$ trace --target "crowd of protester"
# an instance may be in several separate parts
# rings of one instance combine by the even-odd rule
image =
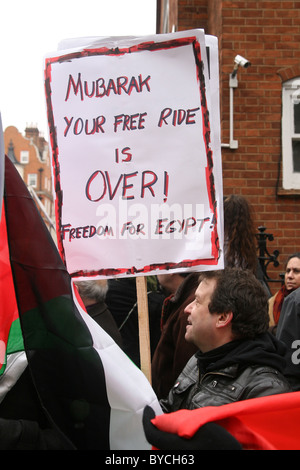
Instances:
[[[298,341],[297,308],[297,289],[300,285],[300,253],[290,254],[285,267],[285,282],[275,295],[271,296],[270,290],[263,277],[257,255],[257,246],[253,213],[247,199],[239,195],[230,195],[224,199],[224,270],[214,272],[171,273],[157,276],[158,283],[152,291],[152,295],[159,295],[159,302],[154,314],[150,303],[150,325],[152,373],[152,387],[162,403],[166,400],[172,400],[172,405],[163,405],[165,410],[202,407],[207,405],[207,398],[202,396],[201,388],[206,389],[208,381],[215,385],[209,387],[209,404],[213,405],[258,396],[285,392],[300,389],[300,379],[294,379],[298,374],[291,359],[292,354],[296,357],[294,341]],[[121,324],[119,317],[121,311],[123,320],[130,323],[134,318],[135,328],[123,335],[124,349],[127,343],[138,345],[137,313],[132,315],[132,306],[137,294],[129,289],[123,290],[121,281],[114,281],[108,291],[107,297],[117,324]],[[228,366],[227,361],[238,370],[236,378],[242,373],[245,380],[249,366],[251,371],[264,366],[266,372],[258,374],[263,385],[254,387],[255,393],[250,390],[248,380],[252,381],[253,376],[247,378],[245,385],[245,394],[230,382],[226,383],[224,372]],[[199,304],[209,312],[208,321],[219,319],[228,312],[232,312],[232,317],[223,321],[222,326],[210,324],[210,329],[206,331],[205,320],[197,320],[197,309]],[[212,342],[205,346],[198,340],[202,335]],[[224,387],[234,387],[234,393],[224,393]],[[138,350],[132,357],[139,367]],[[204,290],[208,285],[213,288],[208,293]],[[255,344],[261,353],[255,355]],[[134,299],[128,304],[128,297]],[[188,395],[183,400],[178,397]],[[118,312],[114,313],[117,304]],[[284,314],[288,308],[289,314]],[[218,370],[222,366],[222,373]]]
[[[209,406],[219,406],[249,399],[300,391],[300,252],[292,253],[286,261],[284,282],[281,288],[272,296],[262,274],[257,256],[257,250],[252,210],[246,199],[238,194],[224,198],[224,269],[195,272],[172,273],[149,277],[147,284],[148,293],[152,387],[165,414],[183,410],[192,410]],[[104,281],[83,281],[75,283],[87,312],[106,332],[136,365],[140,367],[139,332],[136,285],[134,277]],[[26,433],[30,438],[25,448],[68,448],[57,433],[41,433],[35,422],[27,421],[7,421],[7,410],[13,409],[17,412],[14,404],[19,387],[34,395],[35,404],[38,400],[27,371],[21,377],[18,383],[0,404],[0,448],[19,448],[16,442],[23,442],[20,437]],[[214,441],[213,448],[241,448],[238,442],[218,427],[210,426],[202,430],[200,443],[197,448],[202,448]],[[22,401],[17,399],[18,405],[22,407]]]
[[[264,278],[257,256],[257,246],[253,210],[245,197],[238,195],[231,195],[224,198],[224,269],[215,271],[162,274],[148,279],[149,318],[150,322],[151,374],[152,386],[165,413],[186,409],[194,409],[209,406],[217,406],[248,399],[300,390],[300,374],[298,370],[300,358],[300,325],[298,320],[300,313],[300,253],[291,254],[286,261],[284,284],[272,297],[270,289]],[[140,368],[136,289],[134,279],[108,280],[105,309],[111,312],[111,318],[121,336],[121,347]]]

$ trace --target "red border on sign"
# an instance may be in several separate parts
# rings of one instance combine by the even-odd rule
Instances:
[[[212,258],[206,259],[183,260],[178,263],[164,263],[149,265],[139,269],[132,267],[120,269],[110,268],[101,269],[94,271],[85,271],[81,270],[73,273],[70,273],[72,277],[97,276],[107,276],[149,274],[155,270],[171,270],[183,268],[194,268],[200,265],[205,265],[210,266],[218,264],[219,248],[219,239],[217,229],[218,217],[215,190],[213,167],[213,153],[210,147],[210,126],[205,89],[205,82],[204,78],[200,44],[195,36],[191,36],[160,42],[151,41],[142,43],[126,48],[113,48],[99,47],[92,49],[85,49],[67,54],[46,59],[45,66],[45,90],[46,96],[48,121],[52,151],[52,160],[55,190],[56,194],[55,205],[55,210],[58,248],[61,256],[66,265],[65,253],[61,233],[61,219],[63,198],[60,177],[59,152],[55,127],[51,97],[52,92],[51,85],[52,64],[64,62],[84,57],[97,56],[121,56],[127,54],[138,53],[144,51],[156,51],[172,49],[183,46],[192,45],[195,59],[195,63],[201,103],[203,128],[202,129],[205,146],[207,163],[206,170],[206,181],[210,208],[213,215],[213,224],[211,236],[211,250]]]

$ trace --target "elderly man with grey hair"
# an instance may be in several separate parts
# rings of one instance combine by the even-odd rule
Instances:
[[[115,321],[105,302],[106,294],[108,289],[106,280],[88,280],[84,281],[77,281],[76,284],[78,291],[88,313],[113,339],[121,348],[123,347],[122,338]]]

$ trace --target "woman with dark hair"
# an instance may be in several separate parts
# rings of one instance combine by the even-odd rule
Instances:
[[[272,297],[269,300],[269,307],[270,327],[272,328],[272,332],[275,333],[276,327],[278,324],[279,320],[284,299],[292,292],[297,289],[300,285],[300,252],[296,252],[288,257],[286,264],[285,273],[284,283],[280,290]]]
[[[234,267],[238,267],[251,270],[256,275],[258,262],[257,261],[257,246],[253,219],[252,210],[247,200],[242,195],[230,195],[224,199],[224,246],[225,266]]]
[[[237,267],[250,270],[257,278],[263,286],[268,296],[271,297],[271,292],[266,282],[259,262],[257,256],[257,243],[256,239],[252,208],[246,198],[240,195],[230,195],[224,199],[224,261],[225,267]]]

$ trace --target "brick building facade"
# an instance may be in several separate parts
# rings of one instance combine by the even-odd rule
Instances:
[[[221,130],[224,196],[232,193],[244,195],[253,206],[256,226],[265,226],[267,232],[273,234],[275,240],[268,243],[268,248],[271,253],[276,249],[280,251],[278,267],[269,266],[268,272],[271,277],[278,279],[288,255],[296,251],[300,251],[300,221],[299,217],[300,197],[300,51],[300,1],[290,1],[238,0],[234,1],[210,0],[157,0],[157,32],[181,31],[196,28],[204,28],[205,32],[218,37],[219,47]],[[230,148],[230,128],[229,121],[230,103],[229,78],[233,70],[235,55],[240,55],[252,62],[249,68],[238,67],[237,86],[233,90],[233,132],[237,148]],[[278,284],[273,283],[273,290],[278,288]]]
[[[17,128],[13,126],[9,126],[4,131],[4,139],[5,153],[15,165],[21,176],[27,186],[33,188],[33,196],[36,201],[37,205],[44,220],[49,229],[50,229],[54,219],[51,166],[48,142],[40,135],[39,130],[35,127],[29,127],[25,129],[25,135],[19,132]]]

